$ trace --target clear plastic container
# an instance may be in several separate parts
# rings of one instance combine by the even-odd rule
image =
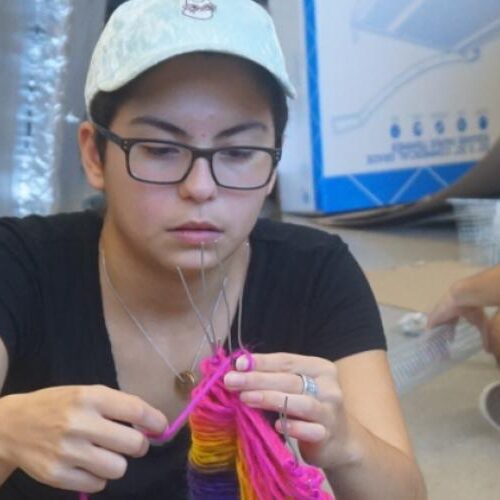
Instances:
[[[416,386],[449,369],[460,362],[479,352],[482,348],[481,336],[477,329],[464,321],[460,321],[456,326],[445,325],[426,332],[417,337],[405,336],[400,332],[387,332],[394,336],[401,336],[395,346],[390,346],[388,354],[392,372],[398,393],[404,394]]]
[[[460,246],[460,255],[461,259],[476,265],[485,266],[491,266],[500,263],[500,199],[464,199],[456,198],[448,200],[453,207]]]

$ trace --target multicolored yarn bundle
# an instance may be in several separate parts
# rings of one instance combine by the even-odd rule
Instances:
[[[192,393],[190,404],[169,428],[160,436],[151,436],[158,442],[168,441],[189,419],[192,441],[188,459],[187,476],[191,500],[272,500],[291,499],[295,500],[334,499],[331,495],[322,490],[323,475],[318,468],[298,463],[292,452],[281,439],[261,411],[249,407],[240,401],[238,393],[227,391],[223,381],[224,375],[232,369],[232,362],[241,355],[252,356],[246,351],[238,351],[228,356],[220,347],[216,354],[201,361],[202,380]],[[80,500],[88,499],[88,495],[80,494]]]
[[[220,349],[216,356],[205,359],[200,366],[203,376],[202,382],[193,392],[193,397],[200,393],[204,394],[203,400],[193,410],[189,419],[192,438],[192,446],[189,454],[188,477],[191,499],[196,500],[224,499],[261,500],[292,499],[302,500],[333,498],[321,490],[323,475],[317,468],[297,463],[292,453],[260,411],[251,408],[240,401],[238,393],[228,391],[223,384],[223,375],[207,388],[212,376],[221,366],[225,366],[224,374],[231,369],[231,364],[226,361],[230,358]],[[245,353],[240,351],[233,354],[234,359]]]

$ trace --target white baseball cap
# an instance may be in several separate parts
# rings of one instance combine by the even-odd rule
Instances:
[[[206,51],[234,55],[250,60],[268,70],[277,80],[288,96],[292,97],[296,94],[287,72],[284,58],[272,19],[264,8],[252,0],[129,0],[116,9],[106,25],[97,43],[92,56],[85,86],[85,100],[88,113],[93,99],[99,91],[111,92],[119,89],[145,71],[161,62],[176,56],[193,52]]]

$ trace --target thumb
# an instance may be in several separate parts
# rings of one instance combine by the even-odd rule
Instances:
[[[146,404],[144,408],[144,412],[140,422],[138,422],[137,427],[146,433],[161,434],[166,428],[168,424],[168,421],[166,417],[162,412],[155,408],[147,404]]]
[[[500,366],[500,308],[489,321],[488,330],[488,338],[490,351],[494,356],[496,360],[498,365]]]
[[[437,303],[428,315],[427,322],[427,328],[433,328],[439,325],[447,323],[453,323],[457,321],[460,317],[460,313],[458,309],[455,305],[453,300],[451,296],[447,295]]]
[[[469,323],[473,325],[478,329],[481,334],[482,339],[483,347],[485,351],[490,352],[491,350],[489,334],[489,321],[483,309],[479,307],[466,307],[462,309],[462,315]]]
[[[115,420],[131,424],[135,427],[154,433],[161,433],[166,427],[168,423],[166,416],[159,410],[155,408],[140,398],[134,395],[124,393],[118,390],[98,386],[92,391],[91,396],[101,414],[106,417]]]
[[[461,315],[470,323],[475,326],[481,331],[488,331],[488,319],[482,307],[464,307],[460,309]]]

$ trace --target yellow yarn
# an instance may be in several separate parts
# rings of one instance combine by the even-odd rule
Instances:
[[[219,428],[215,433],[206,428],[202,429],[198,426],[194,425],[191,433],[192,443],[189,455],[189,460],[200,470],[210,471],[227,470],[234,467],[237,448],[236,443],[236,436],[235,432],[220,432]]]
[[[236,463],[236,468],[239,485],[240,497],[241,500],[258,500],[256,493],[250,482],[249,474],[246,467],[246,463],[244,459],[244,454],[239,442],[238,443],[238,451]]]
[[[208,473],[235,469],[238,478],[240,497],[241,500],[258,500],[257,494],[251,484],[248,472],[246,468],[243,451],[238,440],[234,429],[224,429],[223,433],[219,428],[211,428],[204,422],[197,422],[192,417],[191,422],[191,436],[192,442],[189,454],[189,460],[198,470]]]

